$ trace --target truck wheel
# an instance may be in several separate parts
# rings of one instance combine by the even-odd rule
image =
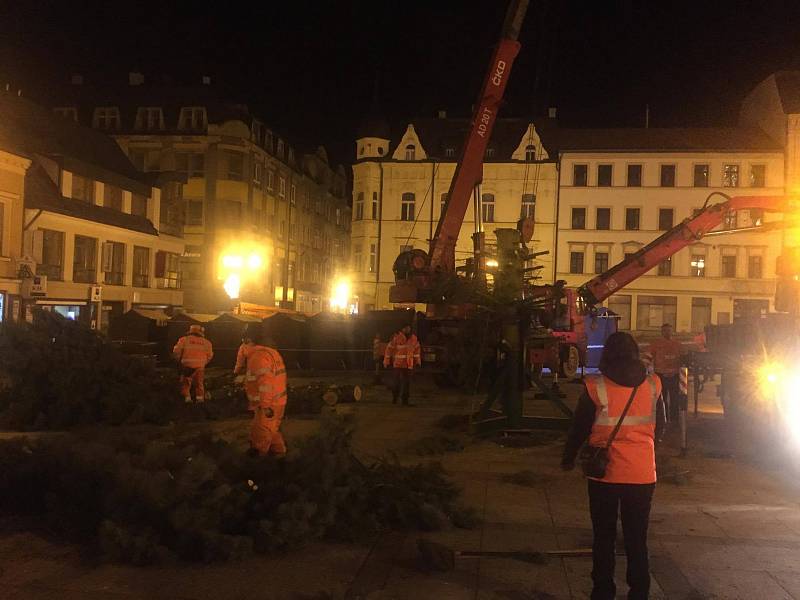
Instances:
[[[559,375],[571,379],[577,375],[580,365],[580,355],[577,347],[572,344],[561,349],[560,353],[559,368]]]

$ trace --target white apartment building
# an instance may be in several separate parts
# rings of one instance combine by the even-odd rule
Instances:
[[[447,119],[443,114],[440,119],[417,119],[393,134],[386,123],[376,118],[367,119],[362,125],[356,145],[356,161],[353,167],[353,214],[351,254],[355,296],[360,311],[389,307],[389,288],[394,284],[393,263],[401,251],[413,248],[428,249],[446,199],[468,124],[466,119]],[[542,281],[550,282],[553,277],[557,177],[556,162],[542,144],[536,124],[523,119],[501,119],[497,123],[485,157],[478,215],[473,202],[463,221],[456,251],[457,266],[463,266],[465,260],[473,254],[472,234],[477,230],[484,231],[489,249],[494,243],[494,229],[514,228],[521,216],[535,216],[536,225],[530,246],[535,250],[549,250],[552,254],[540,257]]]
[[[782,148],[761,131],[741,129],[629,129],[621,130],[560,130],[560,202],[557,277],[576,287],[624,259],[705,205],[726,200],[715,192],[730,195],[782,195],[784,190],[784,161]],[[701,332],[706,325],[729,323],[736,316],[770,309],[775,290],[775,261],[781,250],[781,236],[774,233],[735,233],[704,238],[678,253],[610,298],[606,305],[619,315],[619,329],[656,332],[664,322],[671,323],[677,331]],[[741,211],[720,226],[720,230],[749,227],[774,217],[751,211]]]

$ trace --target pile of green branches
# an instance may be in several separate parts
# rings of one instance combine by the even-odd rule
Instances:
[[[0,393],[0,428],[22,430],[64,429],[96,423],[118,424],[129,423],[164,423],[170,420],[178,400],[177,372],[157,371],[152,364],[124,354],[107,343],[101,336],[82,325],[54,313],[38,312],[34,324],[9,322],[0,325],[0,377],[4,381]]]
[[[0,513],[34,517],[28,520],[67,540],[82,543],[107,560],[144,564],[181,560],[206,562],[241,558],[253,552],[270,553],[297,548],[310,541],[322,539],[356,541],[365,540],[386,528],[435,530],[449,525],[474,526],[474,514],[459,502],[460,491],[437,463],[404,466],[395,461],[379,461],[368,465],[359,461],[351,450],[352,421],[331,415],[323,421],[320,432],[301,442],[283,459],[250,457],[228,442],[207,435],[184,440],[151,433],[124,432],[104,439],[68,434],[0,443]]]

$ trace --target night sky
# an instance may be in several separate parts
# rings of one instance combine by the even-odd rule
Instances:
[[[96,4],[58,1],[5,2],[0,10],[0,85],[9,82],[30,98],[44,98],[52,84],[67,81],[71,73],[82,73],[86,81],[126,80],[128,71],[141,70],[149,80],[197,81],[204,73],[261,112],[269,124],[302,147],[324,143],[337,161],[350,161],[357,124],[372,105],[376,79],[381,109],[388,118],[399,122],[410,116],[431,116],[440,108],[455,116],[466,116],[476,96],[506,9],[504,0],[450,1],[396,0],[255,2],[245,9],[235,2],[109,2]],[[712,1],[532,0],[521,39],[523,47],[514,69],[503,114],[509,117],[541,113],[547,105],[557,106],[561,123],[567,126],[643,125],[646,103],[651,107],[651,126],[728,124],[735,122],[739,102],[749,88],[775,70],[800,68],[800,2]]]

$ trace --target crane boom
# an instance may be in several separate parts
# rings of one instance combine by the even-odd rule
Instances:
[[[500,41],[496,48],[472,117],[471,127],[447,195],[447,201],[430,246],[430,265],[433,270],[455,271],[455,247],[473,190],[481,180],[483,159],[505,91],[514,61],[520,49],[518,35],[528,7],[529,0],[512,0],[507,12]]]
[[[697,241],[723,222],[727,214],[733,211],[745,209],[759,209],[772,212],[786,212],[798,208],[793,201],[782,196],[740,196],[730,198],[726,201],[706,207],[692,217],[683,221],[629,257],[605,272],[593,278],[578,289],[578,297],[586,307],[590,307],[600,303],[616,292],[644,274],[685,247]]]

